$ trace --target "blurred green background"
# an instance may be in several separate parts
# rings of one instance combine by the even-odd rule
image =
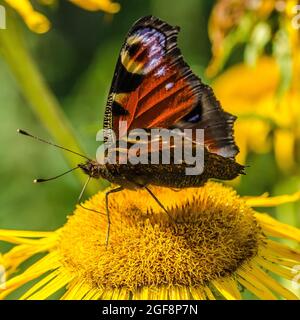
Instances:
[[[17,25],[18,35],[23,38],[25,46],[32,56],[46,83],[57,98],[61,108],[74,129],[75,136],[85,153],[91,157],[95,157],[97,147],[96,132],[101,129],[105,105],[115,66],[122,43],[131,25],[142,16],[152,14],[157,16],[173,25],[180,25],[179,45],[186,60],[194,72],[209,84],[211,80],[205,76],[205,71],[212,57],[210,41],[208,35],[209,16],[216,1],[188,0],[184,1],[164,0],[120,0],[121,10],[115,15],[99,12],[86,11],[66,1],[61,1],[54,8],[42,6],[36,1],[32,1],[37,9],[47,16],[52,24],[50,31],[41,35],[30,31],[19,16],[10,9],[10,19]],[[38,177],[52,177],[71,168],[60,150],[34,141],[16,133],[17,128],[25,129],[45,139],[54,140],[50,133],[32,110],[7,62],[0,54],[0,144],[1,148],[0,167],[1,176],[0,209],[0,229],[11,229],[51,231],[62,226],[75,207],[82,185],[77,175],[70,174],[60,179],[43,184],[33,185],[32,180]],[[247,175],[233,185],[241,195],[259,195],[265,192],[275,195],[292,193],[300,190],[300,179],[299,166],[287,172],[279,170],[272,147],[269,152],[261,153],[249,152],[246,159]],[[263,212],[268,212],[282,221],[300,227],[299,203],[292,203],[273,208],[263,208]],[[243,60],[243,47],[239,46],[226,65],[225,69]],[[30,76],[25,80],[30,89],[32,80]],[[19,60],[19,69],[23,67]],[[15,48],[16,56],[19,49]],[[90,189],[86,196],[92,193]],[[252,86],[256,85],[255,78]],[[65,146],[72,149],[72,145]],[[78,163],[82,161],[78,156]]]

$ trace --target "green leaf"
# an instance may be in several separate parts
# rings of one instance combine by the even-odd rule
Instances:
[[[282,28],[278,30],[274,38],[273,45],[273,53],[276,59],[280,69],[280,74],[281,74],[279,86],[277,90],[277,95],[280,97],[285,92],[289,89],[292,78],[292,56],[291,49],[288,36],[287,31]]]
[[[262,55],[263,52],[265,47],[270,40],[271,38],[271,27],[265,22],[259,22],[254,28],[250,37],[250,40],[247,45],[245,51],[245,53],[244,57],[247,64],[251,65],[255,65],[257,58]]]

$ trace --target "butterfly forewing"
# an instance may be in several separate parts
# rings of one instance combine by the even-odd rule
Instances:
[[[120,140],[126,132],[136,128],[176,128],[205,129],[205,146],[207,150],[225,157],[234,157],[238,151],[233,138],[233,125],[235,117],[223,111],[222,107],[215,97],[211,88],[201,82],[184,61],[180,51],[177,46],[178,27],[173,27],[153,16],[148,16],[137,21],[129,32],[120,53],[116,68],[105,114],[104,127],[113,129]],[[126,126],[120,127],[120,122],[127,122]]]

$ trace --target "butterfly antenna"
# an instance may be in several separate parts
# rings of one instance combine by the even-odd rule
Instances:
[[[76,166],[76,167],[69,170],[59,175],[52,177],[53,178],[44,179],[38,178],[40,179],[34,179],[33,182],[36,183],[40,183],[49,181],[54,180],[63,176],[79,168],[79,166]]]
[[[31,137],[32,138],[42,142],[50,145],[61,149],[72,153],[84,158],[90,161],[92,160],[86,156],[74,151],[64,147],[58,145],[33,135],[21,129],[17,129],[17,132],[20,134]]]

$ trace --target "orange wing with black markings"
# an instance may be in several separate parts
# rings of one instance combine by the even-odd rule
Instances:
[[[222,107],[215,97],[211,88],[201,82],[184,61],[180,51],[177,46],[178,27],[173,27],[157,18],[152,16],[148,16],[141,19],[135,23],[129,32],[120,53],[113,80],[105,113],[104,128],[114,129],[119,139],[124,135],[125,131],[137,128],[190,128],[194,129],[201,128],[205,129],[205,145],[208,151],[227,157],[234,157],[238,151],[233,138],[233,125],[235,117],[223,111]],[[119,124],[126,121],[128,127],[119,128]]]

